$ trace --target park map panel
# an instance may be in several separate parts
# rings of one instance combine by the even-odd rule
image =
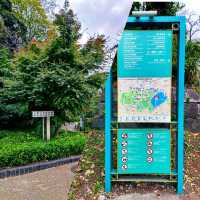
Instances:
[[[171,78],[141,78],[123,79],[118,79],[118,121],[121,122],[170,122],[171,110]]]
[[[172,50],[172,30],[154,30],[152,31],[125,31],[119,44],[118,57],[118,122],[148,122],[169,123],[171,120],[171,82]]]

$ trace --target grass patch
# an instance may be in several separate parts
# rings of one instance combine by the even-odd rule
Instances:
[[[23,165],[40,161],[44,161],[67,157],[72,155],[76,155],[81,154],[84,147],[86,141],[86,137],[82,133],[76,132],[63,132],[48,142],[43,141],[41,138],[32,132],[28,133],[19,131],[14,132],[10,131],[0,131],[0,168],[3,168]]]

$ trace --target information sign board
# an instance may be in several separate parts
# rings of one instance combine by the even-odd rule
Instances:
[[[137,30],[125,30],[122,35],[119,45],[118,50],[118,77],[171,77],[172,69],[171,71],[172,61],[172,30],[147,30],[143,31]]]
[[[170,174],[170,130],[166,129],[119,129],[118,132],[118,173],[121,174]]]
[[[53,117],[54,115],[54,111],[32,111],[32,117],[37,118],[42,117],[40,118],[49,117]]]

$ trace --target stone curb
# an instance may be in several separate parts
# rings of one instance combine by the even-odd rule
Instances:
[[[37,171],[54,167],[70,163],[78,161],[80,158],[80,156],[74,156],[66,158],[50,161],[48,161],[31,164],[29,165],[12,168],[0,170],[0,179],[10,177],[17,176],[30,173]]]

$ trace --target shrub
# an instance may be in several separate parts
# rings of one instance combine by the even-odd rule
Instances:
[[[38,137],[34,135],[21,132],[13,133],[7,133],[0,130],[0,168],[22,165],[35,162],[55,159],[67,157],[73,155],[77,155],[81,153],[84,147],[86,140],[85,136],[81,133],[75,132],[63,132],[48,142],[45,142]]]

